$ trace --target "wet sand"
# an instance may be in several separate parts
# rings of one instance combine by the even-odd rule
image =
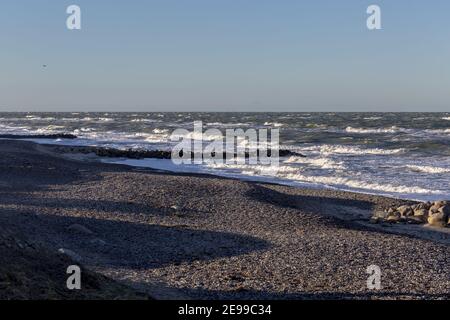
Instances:
[[[31,142],[0,140],[0,223],[5,228],[26,235],[27,239],[54,252],[63,247],[76,253],[85,267],[147,293],[156,298],[180,299],[450,299],[450,260],[449,233],[421,227],[406,227],[386,225],[369,225],[368,220],[372,211],[402,204],[404,201],[376,196],[336,191],[304,189],[268,184],[247,182],[204,175],[178,174],[150,170],[63,157],[50,147],[37,145]],[[376,264],[382,269],[381,290],[368,290],[366,267]],[[82,225],[87,231],[74,231],[73,225]]]

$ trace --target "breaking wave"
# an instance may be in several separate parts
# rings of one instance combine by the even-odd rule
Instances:
[[[437,167],[431,166],[411,165],[407,165],[405,166],[415,172],[429,173],[434,174],[446,173],[450,173],[450,168]]]

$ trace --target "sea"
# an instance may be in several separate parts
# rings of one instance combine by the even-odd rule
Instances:
[[[305,155],[282,157],[279,170],[271,170],[267,166],[255,165],[215,165],[209,164],[187,165],[174,165],[171,160],[151,159],[105,159],[105,161],[178,172],[204,173],[247,180],[271,182],[300,187],[333,189],[388,196],[397,198],[426,201],[450,199],[450,113],[236,113],[162,112],[140,113],[128,112],[80,113],[0,113],[0,134],[35,135],[66,133],[76,135],[78,139],[40,139],[34,141],[48,144],[101,146],[127,149],[170,150],[175,143],[169,139],[174,130],[182,128],[192,131],[194,121],[202,121],[204,130],[213,128],[222,130],[238,128],[247,129],[280,129],[280,149],[286,149]]]

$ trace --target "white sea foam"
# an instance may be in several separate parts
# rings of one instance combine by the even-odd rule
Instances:
[[[238,170],[242,175],[259,176],[271,176],[279,179],[288,180],[294,183],[306,183],[321,186],[333,187],[339,189],[343,189],[356,191],[373,192],[387,194],[410,195],[420,196],[422,194],[444,194],[445,192],[441,190],[432,190],[417,186],[407,186],[388,183],[380,183],[373,181],[369,181],[359,180],[352,178],[334,175],[322,176],[304,174],[301,169],[289,166],[275,167],[271,166],[243,165],[231,164],[214,164],[208,166],[215,169]]]
[[[442,120],[446,120],[450,121],[450,117],[443,117]]]
[[[283,177],[295,181],[306,182],[338,187],[347,187],[367,191],[365,192],[375,191],[400,194],[440,194],[444,191],[427,189],[417,186],[411,186],[395,185],[387,183],[380,184],[376,182],[362,181],[345,177],[333,176],[310,176],[299,174],[288,174]]]
[[[98,119],[98,121],[103,122],[111,122],[115,120],[111,118],[102,117]]]
[[[378,116],[374,116],[372,117],[365,117],[364,120],[379,120],[383,118]]]
[[[450,134],[450,129],[410,129],[393,126],[386,128],[359,128],[347,127],[344,131],[348,133],[357,134],[375,134],[392,133],[392,134],[396,133],[400,133],[409,134],[415,136],[441,135],[446,135]]]
[[[131,122],[138,123],[151,123],[158,122],[158,120],[151,119],[145,118],[138,118],[136,119],[132,119]]]
[[[283,123],[273,122],[265,122],[264,125],[265,126],[280,127],[284,126],[284,124]]]
[[[14,121],[51,121],[56,119],[53,117],[43,117],[32,115],[28,115],[23,118],[7,118],[7,120]]]
[[[303,157],[291,156],[290,158],[283,162],[283,163],[290,164],[303,164],[321,168],[325,169],[344,170],[346,168],[343,162],[338,162],[331,159],[325,158],[317,158]]]
[[[192,131],[185,134],[177,134],[175,133],[170,136],[175,139],[187,139],[203,141],[222,140],[223,140],[224,136],[222,134],[218,135],[212,134],[205,132],[200,132]]]
[[[369,148],[362,148],[357,146],[343,145],[313,145],[315,146],[302,147],[296,148],[301,152],[310,152],[323,154],[327,155],[328,154],[339,154],[362,155],[388,155],[397,154],[401,153],[405,151],[404,149],[391,149]]]
[[[414,165],[406,165],[406,167],[412,170],[412,171],[426,173],[435,174],[446,173],[450,173],[450,168],[436,167],[432,166]]]
[[[352,133],[368,134],[375,133],[373,134],[380,133],[390,133],[407,132],[411,132],[411,129],[401,128],[394,126],[386,128],[358,128],[350,127],[350,126],[345,129],[345,132]]]
[[[157,135],[150,135],[144,138],[146,142],[155,143],[166,143],[168,142],[168,138],[167,136]]]
[[[91,132],[95,130],[96,129],[90,128],[82,127],[79,129],[75,129],[73,132],[73,134],[77,135],[81,133]]]
[[[169,132],[169,130],[167,129],[160,129],[156,128],[152,130],[153,133],[158,134],[164,134]]]
[[[229,127],[236,128],[248,126],[251,124],[247,123],[228,123],[214,122],[210,122],[205,124],[208,126],[217,127]]]

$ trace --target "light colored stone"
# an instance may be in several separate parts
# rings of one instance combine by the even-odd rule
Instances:
[[[419,210],[415,212],[414,213],[414,217],[419,219],[422,220],[423,223],[426,223],[428,219],[428,211],[424,209],[420,210]]]
[[[436,201],[432,204],[434,205],[432,206],[441,207],[447,204],[447,201]]]
[[[395,212],[390,214],[389,215],[386,220],[387,221],[393,223],[399,222],[401,218],[401,216],[399,212]]]
[[[82,225],[78,224],[73,224],[66,229],[70,231],[71,231],[88,235],[92,235],[93,233],[92,231]]]
[[[389,214],[387,212],[379,211],[375,211],[373,215],[373,218],[386,219]]]
[[[81,262],[82,260],[81,256],[69,249],[61,248],[59,250],[58,248],[58,253],[65,255],[72,259],[73,261],[77,262]]]
[[[435,213],[439,212],[439,208],[441,207],[434,205],[431,207],[430,207],[429,211],[429,215],[435,214]]]
[[[375,224],[379,223],[380,222],[380,218],[376,217],[372,217],[370,220],[370,223]]]
[[[444,227],[446,223],[446,219],[444,214],[440,212],[430,215],[428,218],[428,222],[430,225],[435,226]]]
[[[428,217],[428,210],[424,209],[416,209],[414,212],[414,216],[419,217]]]

